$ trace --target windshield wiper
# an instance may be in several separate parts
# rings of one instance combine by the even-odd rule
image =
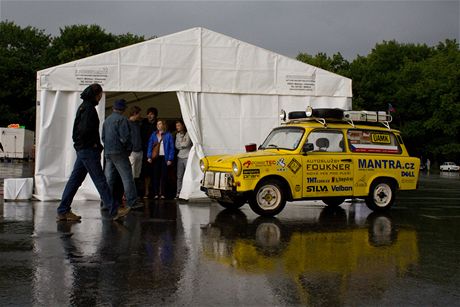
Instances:
[[[276,148],[279,152],[279,147],[277,145],[273,144],[269,144],[266,148]]]

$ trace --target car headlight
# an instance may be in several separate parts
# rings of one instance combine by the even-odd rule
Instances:
[[[206,158],[202,158],[200,161],[200,168],[203,173],[206,171],[207,171],[208,167],[208,162]]]
[[[241,164],[239,160],[235,160],[237,161],[232,162],[232,167],[233,173],[237,176],[239,176],[241,172],[242,169]]]
[[[307,117],[311,117],[313,113],[313,110],[311,106],[307,106],[306,110],[305,112]]]
[[[286,111],[282,109],[280,112],[280,118],[283,122],[286,121]]]

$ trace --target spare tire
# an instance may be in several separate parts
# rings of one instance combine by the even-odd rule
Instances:
[[[336,108],[321,108],[319,109],[313,109],[312,115],[315,117],[325,118],[342,119],[344,115],[344,110]]]
[[[288,113],[288,118],[289,120],[296,119],[302,119],[307,118],[306,113],[305,111],[293,111]]]

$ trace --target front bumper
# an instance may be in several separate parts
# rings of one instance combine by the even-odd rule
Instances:
[[[202,183],[202,187],[210,189],[215,189],[222,190],[231,191],[235,189],[234,184],[234,179],[232,173],[222,172],[206,171],[203,178]]]
[[[206,171],[202,180],[200,189],[210,198],[227,202],[231,202],[243,193],[236,192],[236,188],[234,185],[234,178],[232,173],[220,172]]]

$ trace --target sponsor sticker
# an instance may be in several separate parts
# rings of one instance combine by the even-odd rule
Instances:
[[[349,182],[353,182],[353,178],[351,177],[333,177],[331,178],[332,182],[332,183],[336,183]]]
[[[371,135],[371,139],[372,143],[387,144],[391,144],[390,134],[373,133]]]
[[[243,171],[243,179],[254,179],[259,177],[260,175],[260,169],[246,169],[244,170]]]
[[[301,167],[301,165],[299,161],[298,161],[294,158],[289,162],[288,167],[295,175]]]
[[[278,162],[274,160],[256,161],[254,161],[248,160],[241,164],[246,168],[249,168],[250,166],[257,167],[261,167],[272,166],[276,164]]]

